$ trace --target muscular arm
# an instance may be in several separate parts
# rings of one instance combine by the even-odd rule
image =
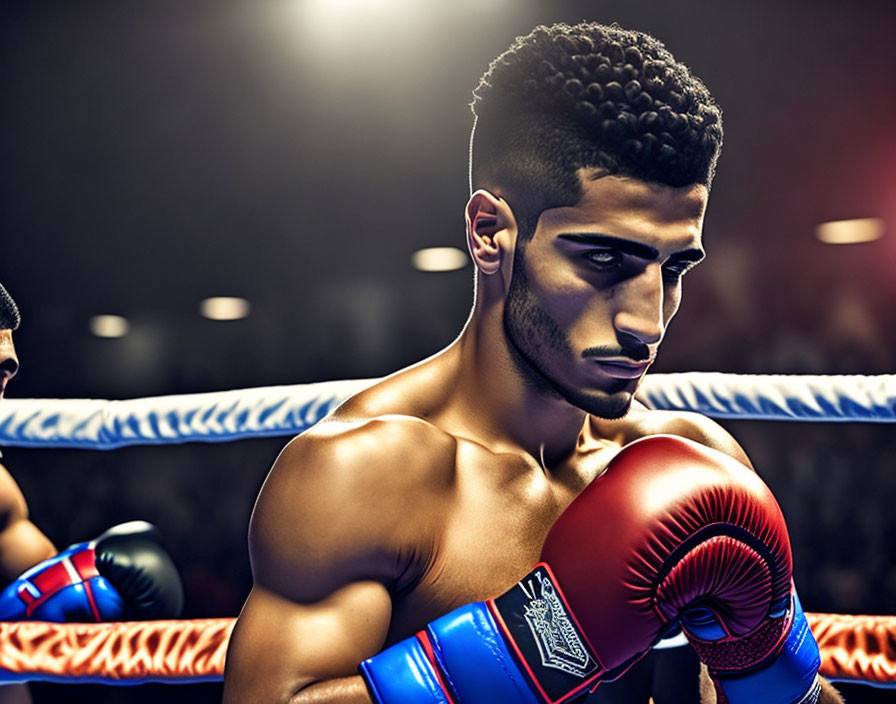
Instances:
[[[224,702],[289,702],[293,704],[367,704],[371,702],[360,676],[353,675],[359,662],[379,651],[386,634],[390,609],[390,596],[381,584],[358,582],[348,585],[316,603],[298,604],[264,587],[254,586],[239,618],[228,650]]]
[[[390,590],[401,573],[409,529],[421,530],[407,513],[413,510],[410,495],[420,496],[420,485],[408,486],[415,481],[416,454],[432,443],[422,443],[414,424],[374,421],[344,432],[323,428],[294,440],[280,455],[262,489],[251,520],[249,538],[254,586],[236,624],[227,655],[224,702],[269,702],[351,704],[371,702],[364,684],[356,674],[358,663],[382,650],[388,632],[392,610]]]
[[[56,549],[50,541],[28,518],[28,509],[24,497],[15,481],[4,467],[0,464],[0,585],[11,582],[26,570],[41,561],[56,554]]]

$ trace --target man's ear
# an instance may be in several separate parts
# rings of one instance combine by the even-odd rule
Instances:
[[[475,265],[483,274],[490,275],[499,271],[503,262],[512,254],[517,232],[515,217],[507,202],[488,191],[480,189],[473,193],[466,206],[467,245]]]

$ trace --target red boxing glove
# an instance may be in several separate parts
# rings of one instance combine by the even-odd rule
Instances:
[[[601,663],[610,670],[621,670],[633,663],[632,653],[644,652],[644,644],[654,642],[679,620],[699,655],[714,676],[741,675],[772,664],[784,648],[795,613],[791,597],[792,558],[785,520],[770,490],[754,472],[729,456],[678,436],[650,436],[625,447],[602,474],[567,509],[549,533],[541,557],[557,575],[575,574],[577,570],[599,570],[602,579],[563,579],[560,588]]]

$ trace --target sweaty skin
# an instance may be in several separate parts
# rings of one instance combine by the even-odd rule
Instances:
[[[648,411],[633,395],[680,303],[682,271],[702,255],[701,231],[707,193],[702,185],[676,189],[610,176],[594,179],[582,172],[584,197],[577,206],[545,210],[521,258],[513,211],[498,189],[474,192],[467,207],[468,243],[477,271],[475,305],[462,334],[449,347],[348,400],[333,416],[292,441],[281,453],[262,488],[251,520],[249,538],[254,584],[231,638],[225,676],[224,702],[366,703],[371,701],[356,670],[360,661],[419,630],[428,622],[458,606],[496,596],[517,583],[537,561],[548,530],[579,492],[601,473],[621,447],[647,434],[670,433],[687,437],[727,453],[749,466],[744,450],[716,423],[696,414]]]

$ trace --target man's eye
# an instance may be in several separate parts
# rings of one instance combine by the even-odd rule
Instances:
[[[600,269],[610,269],[616,266],[620,263],[622,258],[619,252],[612,250],[591,250],[584,255],[586,259]]]

